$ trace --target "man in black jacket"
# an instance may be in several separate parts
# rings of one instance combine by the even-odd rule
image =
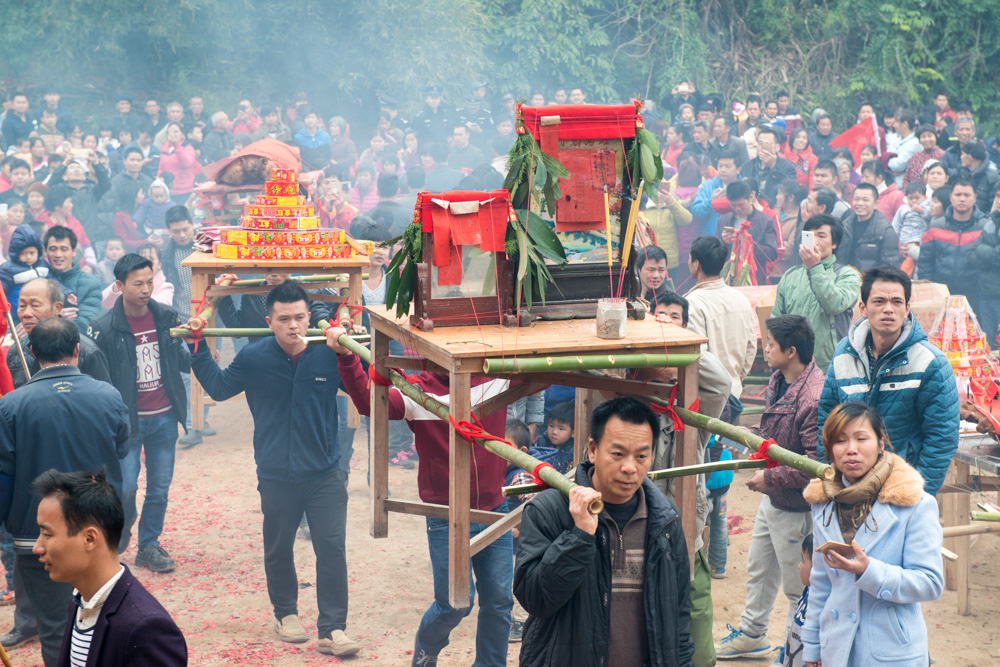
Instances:
[[[22,286],[18,302],[18,316],[24,335],[19,338],[32,378],[41,371],[40,363],[30,351],[30,333],[38,323],[49,318],[58,317],[63,307],[63,291],[55,281],[45,278],[35,278]],[[20,571],[15,571],[14,576],[15,608],[13,629],[0,637],[0,644],[7,648],[18,646],[27,639],[38,635],[34,613],[24,587]],[[101,351],[89,337],[79,337],[80,348],[78,366],[82,373],[101,381],[110,383],[107,361]],[[15,345],[8,348],[7,361],[15,388],[23,387],[28,382]]]
[[[135,499],[140,468],[140,453],[144,448],[147,472],[146,493],[139,529],[136,565],[157,572],[171,572],[176,564],[159,544],[173,472],[178,423],[185,424],[187,404],[181,372],[189,372],[189,356],[180,338],[170,338],[169,329],[181,325],[176,311],[151,299],[153,287],[152,262],[138,255],[130,253],[122,257],[115,266],[116,284],[121,293],[112,309],[91,322],[88,334],[112,363],[110,369],[112,383],[119,391],[129,410],[133,437],[130,450],[123,463],[124,490],[122,496],[126,514],[126,525],[119,548],[122,553],[129,544],[131,528],[136,519]]]
[[[978,275],[978,284],[980,295],[980,303],[976,312],[990,345],[994,349],[998,348],[997,336],[1000,323],[1000,190],[997,190],[989,217],[984,220],[982,231],[973,247],[973,253],[970,259]]]
[[[524,510],[514,572],[514,594],[529,613],[520,654],[520,665],[623,666],[684,666],[691,665],[694,647],[690,634],[689,559],[678,510],[646,477],[653,455],[653,444],[659,436],[659,420],[649,407],[630,397],[617,397],[598,406],[592,412],[587,462],[581,463],[576,472],[577,486],[567,499],[559,490],[542,491]],[[606,503],[600,516],[590,515],[587,505],[598,497]]]
[[[29,336],[34,327],[43,320],[54,317],[58,317],[63,307],[63,291],[56,281],[46,278],[36,278],[24,284],[19,295],[18,306],[18,317],[25,334],[20,339],[31,376],[40,371],[40,365],[29,349]],[[81,372],[98,380],[111,383],[107,360],[94,341],[87,337],[81,337],[80,344],[79,368]],[[27,381],[16,346],[12,345],[8,350],[7,361],[11,373],[15,388],[23,386]]]
[[[885,216],[875,208],[879,196],[876,186],[866,183],[860,183],[853,194],[851,213],[847,214],[843,221],[844,230],[842,242],[838,247],[837,259],[843,264],[853,266],[861,272],[880,266],[900,267],[898,236]]]
[[[793,164],[780,156],[780,146],[784,139],[784,134],[772,126],[764,126],[758,130],[757,137],[758,148],[757,157],[745,164],[739,173],[742,178],[752,178],[759,184],[760,195],[771,207],[775,206],[778,184],[787,179],[796,180],[796,170]]]
[[[65,472],[85,470],[95,475],[103,468],[116,491],[122,488],[121,460],[127,454],[130,430],[127,408],[115,387],[82,374],[78,367],[80,333],[73,324],[56,317],[36,324],[30,335],[31,348],[42,369],[23,387],[0,399],[0,519],[4,519],[14,538],[15,566],[22,578],[37,620],[45,667],[54,667],[58,658],[73,586],[53,582],[32,549],[39,534],[37,519],[38,498],[32,494],[31,483],[41,473],[53,468]]]

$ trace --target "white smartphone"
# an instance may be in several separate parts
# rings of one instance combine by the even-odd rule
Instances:
[[[0,204],[0,216],[6,216],[8,212],[9,205],[5,203],[4,204]]]
[[[815,248],[815,238],[814,231],[803,231],[801,235],[801,245],[811,250]]]

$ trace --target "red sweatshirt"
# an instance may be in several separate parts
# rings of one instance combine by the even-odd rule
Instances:
[[[424,502],[447,505],[449,501],[449,425],[411,399],[402,395],[395,387],[389,387],[389,419],[398,420],[405,419],[414,435],[415,448],[419,457],[418,480],[419,497]],[[471,465],[470,496],[472,509],[492,510],[503,502],[502,490],[507,462],[483,448],[473,444]],[[337,356],[339,369],[344,388],[362,415],[370,416],[369,378],[356,355]],[[508,389],[509,381],[476,376],[472,376],[471,405],[473,409]],[[415,376],[417,387],[447,406],[450,398],[448,377],[437,373],[423,372]],[[507,409],[501,409],[481,419],[485,432],[502,437],[505,431]]]

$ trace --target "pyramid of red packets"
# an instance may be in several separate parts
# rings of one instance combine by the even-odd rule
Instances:
[[[960,390],[968,389],[969,381],[1000,380],[1000,365],[991,353],[987,337],[981,328],[974,313],[965,296],[955,295],[946,298],[945,303],[928,336],[930,342],[941,350],[949,360],[959,383]]]

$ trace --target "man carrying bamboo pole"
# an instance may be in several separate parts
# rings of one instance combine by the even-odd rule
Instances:
[[[750,490],[763,494],[755,520],[747,561],[746,604],[737,628],[716,643],[716,652],[719,658],[759,657],[771,649],[767,634],[769,618],[780,586],[789,600],[788,629],[792,626],[797,605],[803,589],[798,570],[802,541],[812,530],[810,506],[801,495],[812,476],[808,474],[783,465],[755,472],[746,483]],[[812,357],[815,337],[808,320],[798,315],[781,315],[767,320],[764,357],[773,372],[767,388],[767,406],[759,425],[750,429],[757,435],[775,440],[781,447],[812,458],[816,457],[818,401],[823,387],[824,374]]]
[[[348,591],[345,545],[347,505],[347,473],[340,468],[341,444],[338,438],[338,412],[336,394],[341,384],[335,355],[324,346],[307,346],[302,337],[309,325],[308,296],[298,283],[288,280],[272,289],[266,300],[267,324],[276,334],[246,346],[226,369],[220,370],[206,345],[187,339],[192,349],[192,371],[212,398],[221,402],[244,391],[254,420],[254,451],[262,510],[265,572],[275,619],[274,630],[280,640],[298,644],[309,640],[297,614],[298,587],[293,550],[297,530],[304,512],[307,516],[316,558],[319,652],[339,656],[355,655],[361,647],[346,634]]]
[[[521,667],[566,665],[576,667],[689,666],[695,649],[689,631],[689,566],[686,543],[677,507],[645,477],[653,458],[653,445],[659,434],[658,416],[647,406],[633,398],[619,397],[602,403],[592,411],[588,459],[575,470],[577,486],[567,497],[555,490],[545,490],[526,505],[520,530],[514,585],[516,597],[529,612],[520,657]],[[598,517],[587,512],[588,503],[597,496],[604,500],[604,510]]]
[[[471,564],[476,586],[470,586],[469,606],[457,609],[449,605],[448,520],[428,517],[426,523],[434,586],[434,601],[426,611],[417,630],[412,665],[435,665],[438,653],[449,643],[449,633],[471,612],[475,594],[479,593],[479,613],[476,634],[476,666],[502,667],[506,664],[511,610],[513,603],[511,591],[513,552],[512,536],[509,531],[471,557]],[[419,459],[417,485],[422,502],[447,505],[449,501],[449,424],[396,388],[389,387],[389,420],[405,419],[413,434]],[[507,462],[480,446],[472,448],[470,497],[473,509],[506,512],[507,508],[502,492]],[[373,363],[371,376],[363,370],[359,358],[337,342],[339,336],[346,333],[342,327],[333,327],[327,333],[328,344],[338,355],[339,370],[346,391],[362,415],[370,416],[370,378],[377,382],[385,381],[374,371],[379,361]],[[442,403],[449,403],[450,383],[448,375],[424,371],[412,378],[413,384]],[[510,382],[473,375],[471,379],[472,409],[485,404],[508,388]],[[483,429],[489,433],[504,433],[507,409],[501,409],[481,418]],[[471,523],[469,534],[473,537],[486,528],[486,524]]]

